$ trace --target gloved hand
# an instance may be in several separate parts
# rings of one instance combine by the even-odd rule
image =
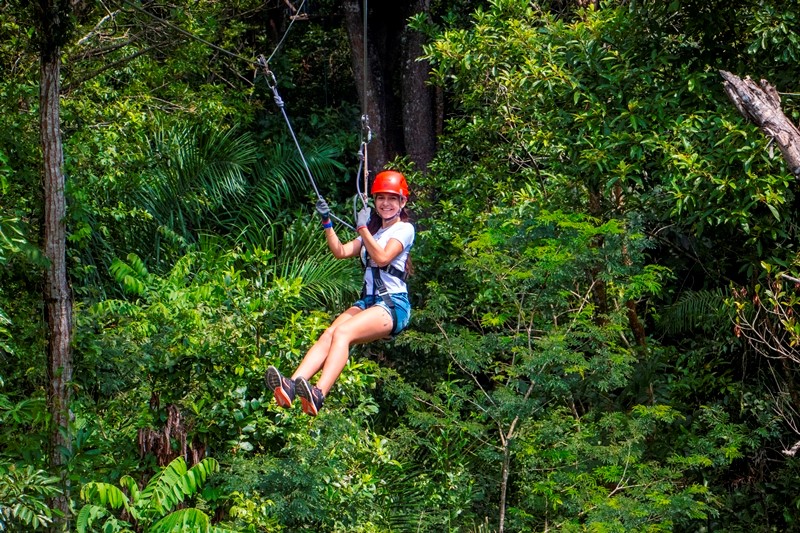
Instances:
[[[365,206],[357,213],[356,222],[356,229],[357,229],[363,226],[367,226],[370,219],[371,210],[369,206]]]
[[[320,215],[323,221],[329,219],[330,215],[330,209],[327,203],[323,198],[319,198],[316,203],[316,210]]]

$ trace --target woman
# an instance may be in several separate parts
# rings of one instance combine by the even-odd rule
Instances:
[[[342,245],[333,228],[326,202],[320,198],[316,207],[321,216],[328,246],[336,259],[356,257],[361,255],[366,267],[361,298],[335,319],[308,352],[290,379],[283,376],[273,365],[268,368],[265,379],[279,406],[290,407],[296,395],[300,396],[304,413],[316,416],[330,390],[347,362],[351,345],[368,342],[397,335],[407,327],[411,311],[406,282],[410,265],[408,261],[409,253],[414,241],[415,231],[404,209],[409,195],[405,177],[400,172],[385,170],[376,175],[372,188],[376,217],[371,217],[367,206],[358,213],[356,226],[357,238]],[[321,374],[314,387],[308,381],[321,370]]]

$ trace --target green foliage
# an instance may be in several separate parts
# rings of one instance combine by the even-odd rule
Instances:
[[[152,139],[147,159],[152,162],[152,170],[146,171],[141,183],[136,189],[137,196],[133,203],[144,208],[158,226],[182,240],[192,242],[194,238],[194,232],[202,231],[209,225],[203,221],[222,206],[238,203],[246,194],[246,174],[256,158],[256,149],[248,135],[239,135],[234,129],[224,130],[177,126],[157,129]]]
[[[278,356],[266,342],[284,322],[294,315],[293,303],[300,294],[300,279],[275,279],[269,271],[270,254],[262,249],[243,253],[225,252],[215,261],[207,262],[197,253],[185,256],[165,278],[152,274],[138,257],[130,256],[127,262],[116,261],[113,271],[125,291],[134,296],[135,301],[109,300],[96,304],[80,319],[87,327],[100,328],[104,333],[103,337],[77,336],[77,353],[81,374],[90,388],[95,379],[105,387],[104,394],[120,395],[135,404],[157,397],[163,405],[178,404],[195,411],[200,420],[209,417],[216,421],[210,424],[202,423],[200,427],[222,439],[242,439],[237,446],[246,446],[249,439],[259,439],[258,434],[240,432],[250,424],[246,419],[233,420],[233,413],[226,410],[222,420],[214,407],[240,388],[239,380],[260,390],[261,376],[272,358]],[[151,413],[158,418],[163,413]]]
[[[800,308],[800,296],[798,294],[800,255],[789,265],[775,264],[764,261],[761,265],[762,270],[759,283],[753,286],[751,295],[746,288],[735,289],[732,300],[736,312],[736,330],[739,335],[743,335],[757,351],[766,355],[771,359],[786,359],[796,362],[800,361],[798,350],[800,343],[800,326],[796,314]]]
[[[228,57],[127,6],[108,14],[100,4],[85,5],[74,21],[77,39],[64,45],[62,112],[69,200],[69,253],[76,308],[73,450],[65,467],[73,486],[84,486],[81,530],[214,530],[210,517],[227,514],[229,527],[250,531],[499,531],[513,531],[793,529],[797,525],[796,460],[777,450],[794,442],[797,346],[797,184],[761,133],[739,116],[722,91],[718,68],[766,78],[779,88],[787,115],[799,116],[791,90],[798,49],[795,2],[738,0],[603,2],[600,9],[578,9],[575,2],[435,2],[411,23],[434,40],[426,50],[448,114],[436,159],[424,176],[410,171],[419,214],[412,328],[392,343],[357,348],[318,419],[276,408],[261,379],[268,363],[290,371],[337,311],[350,304],[359,286],[356,264],[331,260],[310,208],[307,175],[264,86],[247,62]],[[36,54],[29,9],[16,0],[0,11],[0,264],[0,354],[5,382],[0,401],[0,500],[5,528],[46,528],[51,483],[39,469],[45,459],[44,351],[36,238],[40,216]],[[337,211],[347,214],[358,118],[347,39],[336,2],[316,3],[297,24],[272,64],[316,180]],[[238,1],[147,6],[153,13],[247,58],[272,49],[288,19],[273,3]],[[181,454],[182,439],[231,465],[210,480],[211,462],[195,473],[177,462],[158,472],[142,490],[133,480],[149,479],[154,460],[136,437],[163,430],[177,412],[182,422],[163,453]],[[729,308],[737,312],[739,340],[731,336]],[[25,501],[12,517],[7,497]]]
[[[11,323],[11,322],[1,308],[0,310],[0,350],[3,350],[5,352],[11,352],[11,347],[7,344],[7,340],[10,339],[10,333],[8,327]]]
[[[335,403],[317,420],[325,424],[301,425],[291,432],[292,425],[299,423],[288,412],[282,423],[285,446],[273,456],[260,456],[247,461],[236,457],[231,458],[231,468],[220,477],[228,477],[221,486],[223,492],[230,492],[233,503],[230,514],[236,518],[236,523],[251,530],[280,530],[278,524],[291,529],[327,531],[335,532],[404,530],[417,528],[417,520],[427,520],[426,514],[443,514],[427,506],[430,501],[425,494],[435,488],[426,473],[399,459],[404,454],[392,441],[363,426],[377,407],[367,399],[360,406],[340,398],[359,389],[352,383],[337,383],[337,394],[329,397]],[[376,370],[374,363],[358,368],[351,363],[343,377],[375,378],[370,373]],[[346,410],[341,410],[343,400]]]
[[[721,287],[711,291],[684,292],[674,304],[664,309],[660,317],[660,325],[666,334],[678,334],[698,330],[711,334],[721,332],[727,336],[731,317],[730,306],[726,304],[729,297],[729,291]]]
[[[169,269],[179,257],[199,242],[221,240],[211,245],[231,247],[247,243],[252,247],[263,246],[274,234],[285,232],[287,210],[306,199],[307,173],[297,154],[278,144],[263,149],[258,147],[250,134],[210,128],[204,125],[171,124],[160,126],[152,136],[143,141],[143,160],[131,169],[139,177],[114,183],[101,183],[100,197],[109,199],[97,205],[90,188],[73,190],[75,231],[70,238],[82,254],[75,257],[77,265],[84,265],[76,274],[103,278],[104,265],[110,266],[115,256],[134,252],[146,260],[154,271],[162,272]],[[317,179],[326,180],[342,167],[334,159],[339,153],[329,146],[321,145],[309,151],[306,159]]]
[[[188,469],[185,460],[179,456],[151,478],[141,491],[132,476],[123,476],[119,482],[119,487],[103,482],[90,482],[81,488],[81,498],[87,503],[81,508],[76,521],[76,530],[80,533],[98,530],[107,531],[128,531],[134,527],[150,533],[165,533],[175,531],[193,531],[215,533],[227,532],[232,530],[212,526],[209,516],[197,508],[175,508],[197,495],[212,473],[219,471],[219,465],[215,459],[207,457]],[[121,519],[113,513],[125,510],[133,524]]]
[[[684,471],[675,464],[687,462],[693,466],[702,466],[707,459],[700,457],[686,457],[677,449],[668,450],[665,456],[654,456],[649,441],[662,439],[669,426],[680,424],[682,416],[666,406],[647,407],[639,406],[629,415],[610,413],[591,415],[577,419],[566,410],[553,409],[528,430],[533,433],[518,452],[522,466],[517,483],[530,489],[525,491],[526,503],[518,510],[512,510],[512,519],[532,529],[538,529],[549,523],[558,525],[559,529],[579,531],[586,527],[612,530],[669,531],[686,527],[698,520],[704,521],[715,515],[713,496],[700,480],[686,483]]]
[[[565,528],[681,529],[712,521],[721,503],[699,480],[696,472],[714,478],[763,443],[748,430],[765,422],[753,412],[732,413],[742,390],[732,376],[745,355],[724,324],[728,278],[748,273],[766,252],[784,256],[797,235],[791,183],[779,159],[722,95],[710,63],[719,54],[746,63],[741,38],[748,39],[748,24],[737,17],[758,8],[750,2],[714,3],[721,14],[698,3],[639,2],[558,18],[537,3],[496,2],[475,12],[471,28],[446,30],[426,50],[436,81],[455,93],[457,105],[430,175],[422,178],[425,231],[420,233],[426,306],[416,313],[417,329],[400,341],[450,378],[430,402],[487,444],[469,469],[482,472],[549,472],[564,479],[537,504],[524,482],[507,493],[508,523],[513,530],[537,530],[553,523]],[[576,445],[573,461],[529,464],[528,447],[550,431],[556,432],[553,457]],[[692,426],[696,441],[681,439],[684,421],[694,421],[696,404],[708,404],[721,438],[700,436],[703,432]],[[729,21],[737,36],[726,51],[716,41],[709,19]],[[571,489],[579,499],[540,523],[544,511]],[[479,493],[498,494],[503,479],[489,474],[479,479]],[[637,410],[650,410],[667,423],[640,428]],[[619,489],[627,475],[639,478],[647,491]],[[668,329],[661,341],[647,335],[656,321]],[[655,442],[675,437],[676,446],[668,451]],[[555,421],[567,424],[554,429],[546,422],[554,411]],[[582,449],[583,436],[600,449]],[[681,288],[698,290],[677,301]],[[662,342],[685,348],[679,356]],[[594,468],[592,457],[605,465]],[[691,271],[701,265],[702,277]]]
[[[53,522],[55,512],[48,507],[48,499],[60,494],[60,478],[48,475],[45,471],[37,469],[32,465],[20,466],[0,459],[0,531],[7,531],[23,530],[27,531],[45,529]]]

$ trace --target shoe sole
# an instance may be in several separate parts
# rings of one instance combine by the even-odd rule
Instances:
[[[282,388],[277,388],[274,392],[274,396],[278,405],[281,407],[287,408],[291,406],[291,400]]]
[[[299,388],[296,381],[296,393],[301,399],[301,404],[303,412],[311,416],[318,416],[318,410],[312,399],[312,392],[307,381],[300,381],[300,385]]]
[[[278,370],[273,367],[269,367],[266,374],[265,379],[268,387],[273,390],[274,396],[278,405],[281,407],[290,407],[292,402],[288,395],[283,389],[281,381],[281,376]]]
[[[318,416],[318,411],[313,401],[306,400],[305,398],[301,397],[301,404],[303,412],[311,416]]]

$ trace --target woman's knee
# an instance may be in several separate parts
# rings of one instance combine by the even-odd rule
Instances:
[[[337,326],[332,325],[327,327],[323,332],[318,338],[317,343],[321,342],[329,344],[332,340],[334,336]]]
[[[331,340],[332,344],[345,344],[350,345],[352,338],[352,333],[351,328],[347,327],[347,325],[342,325],[338,326],[329,328],[330,332]]]

